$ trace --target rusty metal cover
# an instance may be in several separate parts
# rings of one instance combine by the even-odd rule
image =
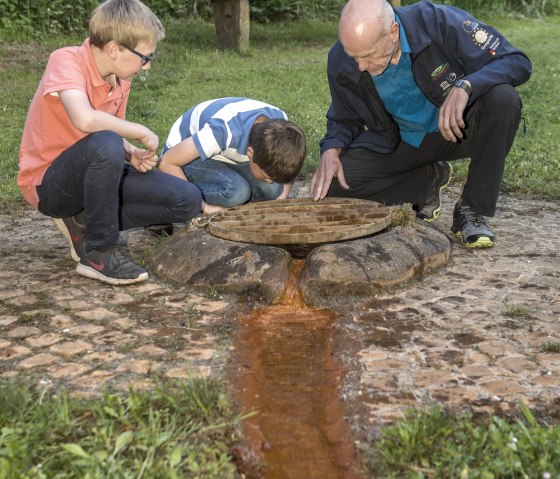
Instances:
[[[389,208],[373,201],[345,198],[327,198],[317,202],[309,197],[251,203],[223,211],[212,216],[207,224],[211,234],[225,239],[250,243],[267,244],[313,244],[352,239],[375,233],[386,228],[391,223],[391,212]]]

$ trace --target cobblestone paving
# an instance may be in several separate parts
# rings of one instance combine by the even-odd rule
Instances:
[[[468,250],[454,240],[451,260],[447,268],[399,292],[380,295],[353,319],[359,324],[366,323],[361,332],[363,348],[358,354],[361,368],[360,385],[355,392],[368,407],[370,421],[391,420],[401,415],[403,407],[437,403],[455,406],[467,405],[489,411],[507,413],[518,406],[520,400],[539,408],[549,417],[560,420],[560,240],[557,232],[560,225],[560,206],[550,202],[506,197],[500,199],[498,215],[487,222],[498,236],[498,246],[484,250]],[[458,196],[458,191],[453,190],[445,196],[444,211],[435,224],[447,232],[451,222],[452,206]]]
[[[549,202],[505,196],[500,200],[498,215],[489,223],[498,235],[498,246],[488,250],[470,251],[455,243],[450,264],[446,269],[398,291],[377,296],[358,309],[353,319],[360,346],[353,356],[359,367],[356,383],[345,392],[366,406],[370,422],[397,418],[406,406],[437,402],[453,405],[469,404],[508,411],[521,399],[533,406],[549,408],[560,395],[560,283],[560,206]],[[75,271],[66,242],[50,220],[32,211],[17,217],[0,216],[0,377],[26,376],[45,386],[64,384],[83,395],[97,394],[105,387],[120,389],[145,387],[161,377],[178,378],[218,372],[229,352],[216,335],[234,320],[231,300],[194,293],[187,288],[174,288],[152,277],[146,284],[118,288],[81,277]],[[158,241],[141,230],[128,235],[129,250],[139,259]],[[446,231],[451,223],[451,210],[458,193],[453,187],[445,196],[444,211],[436,224]]]
[[[50,219],[34,212],[15,218],[0,216],[0,251],[0,377],[28,376],[43,386],[62,384],[83,395],[98,394],[104,388],[120,389],[143,388],[160,377],[179,378],[208,374],[222,352],[216,347],[217,338],[211,333],[224,319],[230,305],[222,298],[211,299],[182,288],[172,288],[152,278],[146,283],[124,287],[111,286],[82,277],[75,272],[75,264],[70,258],[67,244]],[[141,260],[143,252],[158,241],[144,231],[137,231],[128,235],[130,248],[135,257]]]

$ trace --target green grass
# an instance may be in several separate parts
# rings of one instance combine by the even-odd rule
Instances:
[[[71,398],[66,392],[42,393],[36,388],[20,384],[0,382],[0,479],[105,478],[117,479],[126,478],[185,478],[224,479],[238,477],[229,452],[236,438],[237,419],[233,416],[223,393],[215,383],[202,380],[192,380],[187,383],[162,384],[148,393],[106,394],[100,399],[85,399]]]
[[[469,414],[452,414],[437,408],[426,411],[412,411],[404,418],[382,432],[381,437],[366,454],[366,466],[377,478],[420,479],[430,478],[481,479],[532,478],[536,479],[557,478],[560,470],[560,426],[549,426],[539,423],[525,406],[521,405],[522,417],[514,421],[508,421],[494,416],[485,421],[477,421]]]
[[[504,298],[502,301],[505,309],[504,314],[509,317],[518,318],[525,318],[530,316],[531,312],[530,308],[518,303],[514,302],[508,298]]]
[[[159,45],[158,56],[149,73],[135,80],[128,108],[128,119],[146,124],[160,136],[160,145],[164,142],[171,125],[186,109],[203,100],[224,96],[249,96],[280,106],[306,132],[309,152],[301,175],[308,176],[314,171],[319,157],[319,142],[325,131],[325,116],[330,100],[326,76],[326,62],[328,49],[336,39],[336,21],[296,21],[266,25],[252,24],[250,53],[246,56],[220,51],[215,44],[213,24],[202,22],[173,20],[167,23],[167,38]],[[504,190],[554,199],[560,198],[560,153],[557,146],[560,135],[560,90],[557,86],[560,74],[554,41],[560,17],[550,17],[543,19],[491,19],[493,23],[517,46],[523,49],[533,61],[534,73],[530,81],[519,89],[523,101],[527,133],[519,133],[507,161]],[[0,212],[23,204],[15,183],[20,138],[28,106],[37,86],[50,51],[61,46],[80,43],[82,39],[75,37],[60,37],[34,41],[14,43],[0,30],[0,83],[3,88],[0,113]],[[466,164],[457,168],[459,181],[465,177]]]
[[[549,341],[540,346],[540,351],[547,353],[560,353],[560,342],[556,341]]]

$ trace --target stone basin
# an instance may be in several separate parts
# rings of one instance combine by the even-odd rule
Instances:
[[[431,225],[418,222],[411,225],[392,227],[361,238],[318,245],[306,256],[298,286],[305,303],[310,306],[327,306],[333,302],[340,303],[355,297],[371,295],[400,285],[423,276],[445,265],[450,257],[451,243],[447,235]],[[158,275],[177,284],[203,290],[210,288],[217,293],[248,295],[266,304],[272,304],[279,301],[286,286],[293,260],[292,256],[286,249],[276,245],[264,245],[223,239],[210,234],[208,226],[196,227],[191,225],[163,241],[149,259],[151,269]]]

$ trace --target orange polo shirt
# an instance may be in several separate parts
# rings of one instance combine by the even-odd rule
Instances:
[[[24,128],[19,156],[19,172],[17,180],[20,190],[25,198],[35,209],[38,205],[36,186],[41,184],[44,174],[52,162],[65,150],[87,135],[73,126],[60,99],[56,93],[63,90],[76,89],[86,93],[93,108],[124,119],[130,88],[130,81],[118,80],[115,90],[101,77],[92,55],[89,39],[86,39],[81,46],[66,47],[55,51],[51,54],[41,81],[30,106]]]

